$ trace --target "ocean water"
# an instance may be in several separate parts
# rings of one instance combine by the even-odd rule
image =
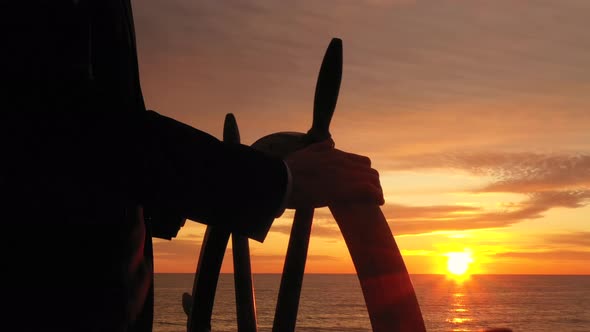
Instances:
[[[476,275],[463,282],[457,282],[440,275],[412,275],[412,279],[429,332],[456,331],[480,331],[485,328],[498,327],[510,327],[515,332],[523,331],[538,332],[590,332],[590,276],[488,275]],[[353,275],[331,275],[309,274],[304,279],[296,331],[371,331],[368,316],[357,277]],[[155,279],[155,307],[154,332],[186,331],[186,318],[181,305],[182,292],[191,292],[193,274],[156,274]],[[279,274],[255,274],[254,281],[259,331],[271,331],[280,278]],[[212,331],[237,331],[232,274],[222,274],[218,286],[212,321]]]

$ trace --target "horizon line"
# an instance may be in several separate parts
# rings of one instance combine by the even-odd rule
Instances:
[[[469,276],[589,276],[590,278],[590,274],[555,274],[539,273],[521,274],[523,273],[516,274],[512,274],[504,273],[506,274],[490,273],[482,274],[474,273]],[[305,275],[352,275],[356,276],[356,273],[305,273]],[[447,274],[435,273],[409,273],[409,275],[414,275],[437,276],[447,276]],[[161,274],[189,274],[194,275],[194,272],[154,272],[154,275]],[[262,273],[252,273],[252,275],[283,275],[279,272],[264,272]],[[233,275],[233,272],[224,272],[219,275]]]

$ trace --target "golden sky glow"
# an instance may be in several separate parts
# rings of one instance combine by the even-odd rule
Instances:
[[[590,40],[587,36],[589,4],[586,0],[550,1],[488,1],[470,0],[448,1],[235,1],[134,1],[142,83],[147,107],[220,137],[226,112],[236,115],[243,143],[248,144],[267,134],[280,131],[307,131],[310,125],[315,81],[325,48],[332,36],[344,39],[344,71],[340,97],[331,127],[337,148],[370,156],[380,173],[386,197],[384,211],[411,273],[447,273],[447,254],[470,252],[469,273],[590,274],[590,226],[590,97]],[[316,210],[307,266],[309,273],[354,273],[354,268],[338,230],[327,209]],[[189,221],[175,240],[155,242],[157,272],[194,272],[205,226]],[[276,220],[265,243],[250,242],[254,272],[281,272],[293,212]],[[223,271],[231,272],[231,251],[227,252]]]

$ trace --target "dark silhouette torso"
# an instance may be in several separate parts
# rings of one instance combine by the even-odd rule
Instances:
[[[169,233],[162,237],[173,236],[184,218],[227,227],[259,240],[263,239],[282,201],[288,177],[282,160],[263,155],[245,146],[224,144],[212,136],[145,108],[140,87],[131,8],[129,0],[82,0],[13,4],[4,12],[8,29],[2,66],[5,80],[10,83],[3,93],[4,116],[0,124],[2,222],[3,226],[2,259],[7,274],[2,299],[7,317],[19,325],[11,331],[123,331],[129,324],[128,314],[137,282],[134,261],[143,255],[144,243],[136,239],[145,230],[144,220],[137,217],[138,207],[144,207],[158,218],[148,218],[147,231],[156,220]]]

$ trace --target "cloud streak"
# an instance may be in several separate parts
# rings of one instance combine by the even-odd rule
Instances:
[[[578,208],[584,206],[590,198],[590,191],[581,191],[579,192],[548,192],[538,193],[531,195],[530,199],[524,202],[516,204],[510,209],[503,211],[496,211],[490,212],[482,210],[472,214],[473,210],[466,210],[467,214],[462,215],[446,214],[442,214],[436,218],[424,218],[420,213],[416,213],[415,217],[397,219],[393,218],[390,222],[392,229],[397,235],[412,234],[416,234],[440,231],[452,231],[478,229],[506,227],[527,220],[542,218],[544,213],[553,208],[559,207],[572,208]]]
[[[506,227],[523,221],[542,218],[548,210],[559,207],[568,208],[578,208],[586,205],[590,199],[590,190],[586,191],[556,192],[542,192],[530,194],[527,200],[507,206],[505,210],[497,211],[488,211],[478,207],[458,205],[444,206],[407,206],[396,204],[386,204],[382,209],[395,235],[403,235],[418,234],[445,231],[456,231]],[[326,220],[332,220],[332,216],[327,212],[323,210],[315,213],[316,221],[313,226],[312,236],[331,238],[341,238],[341,234],[335,223],[331,224]],[[273,227],[271,231],[289,235],[291,226],[282,224]]]
[[[390,165],[392,170],[446,169],[454,169],[466,171],[476,175],[484,175],[496,178],[496,182],[484,187],[480,191],[489,192],[500,191],[522,193],[585,187],[590,187],[590,155],[586,154],[557,155],[528,153],[512,153],[481,152],[477,153],[465,153],[433,154],[413,156],[398,160]]]
[[[401,232],[419,233],[430,229],[443,230],[458,230],[508,226],[521,221],[541,218],[546,211],[559,207],[576,209],[587,205],[590,199],[590,155],[586,154],[493,153],[480,153],[431,154],[412,156],[397,161],[390,166],[397,171],[438,169],[462,171],[478,176],[485,176],[493,179],[491,183],[469,191],[473,193],[512,193],[528,195],[529,199],[523,202],[508,204],[505,211],[491,212],[472,207],[459,206],[455,207],[456,211],[448,207],[417,207],[410,210],[402,206],[389,206],[390,215],[395,215],[398,209],[398,220],[393,224]]]
[[[590,232],[567,232],[569,233],[553,234],[544,237],[544,241],[550,244],[554,245],[563,246],[567,246],[584,247],[590,250]]]
[[[533,252],[521,251],[514,251],[501,253],[497,253],[494,257],[498,258],[527,259],[537,260],[540,261],[549,260],[572,261],[579,261],[584,262],[590,260],[590,251],[559,250],[552,250],[550,251],[537,251]]]

